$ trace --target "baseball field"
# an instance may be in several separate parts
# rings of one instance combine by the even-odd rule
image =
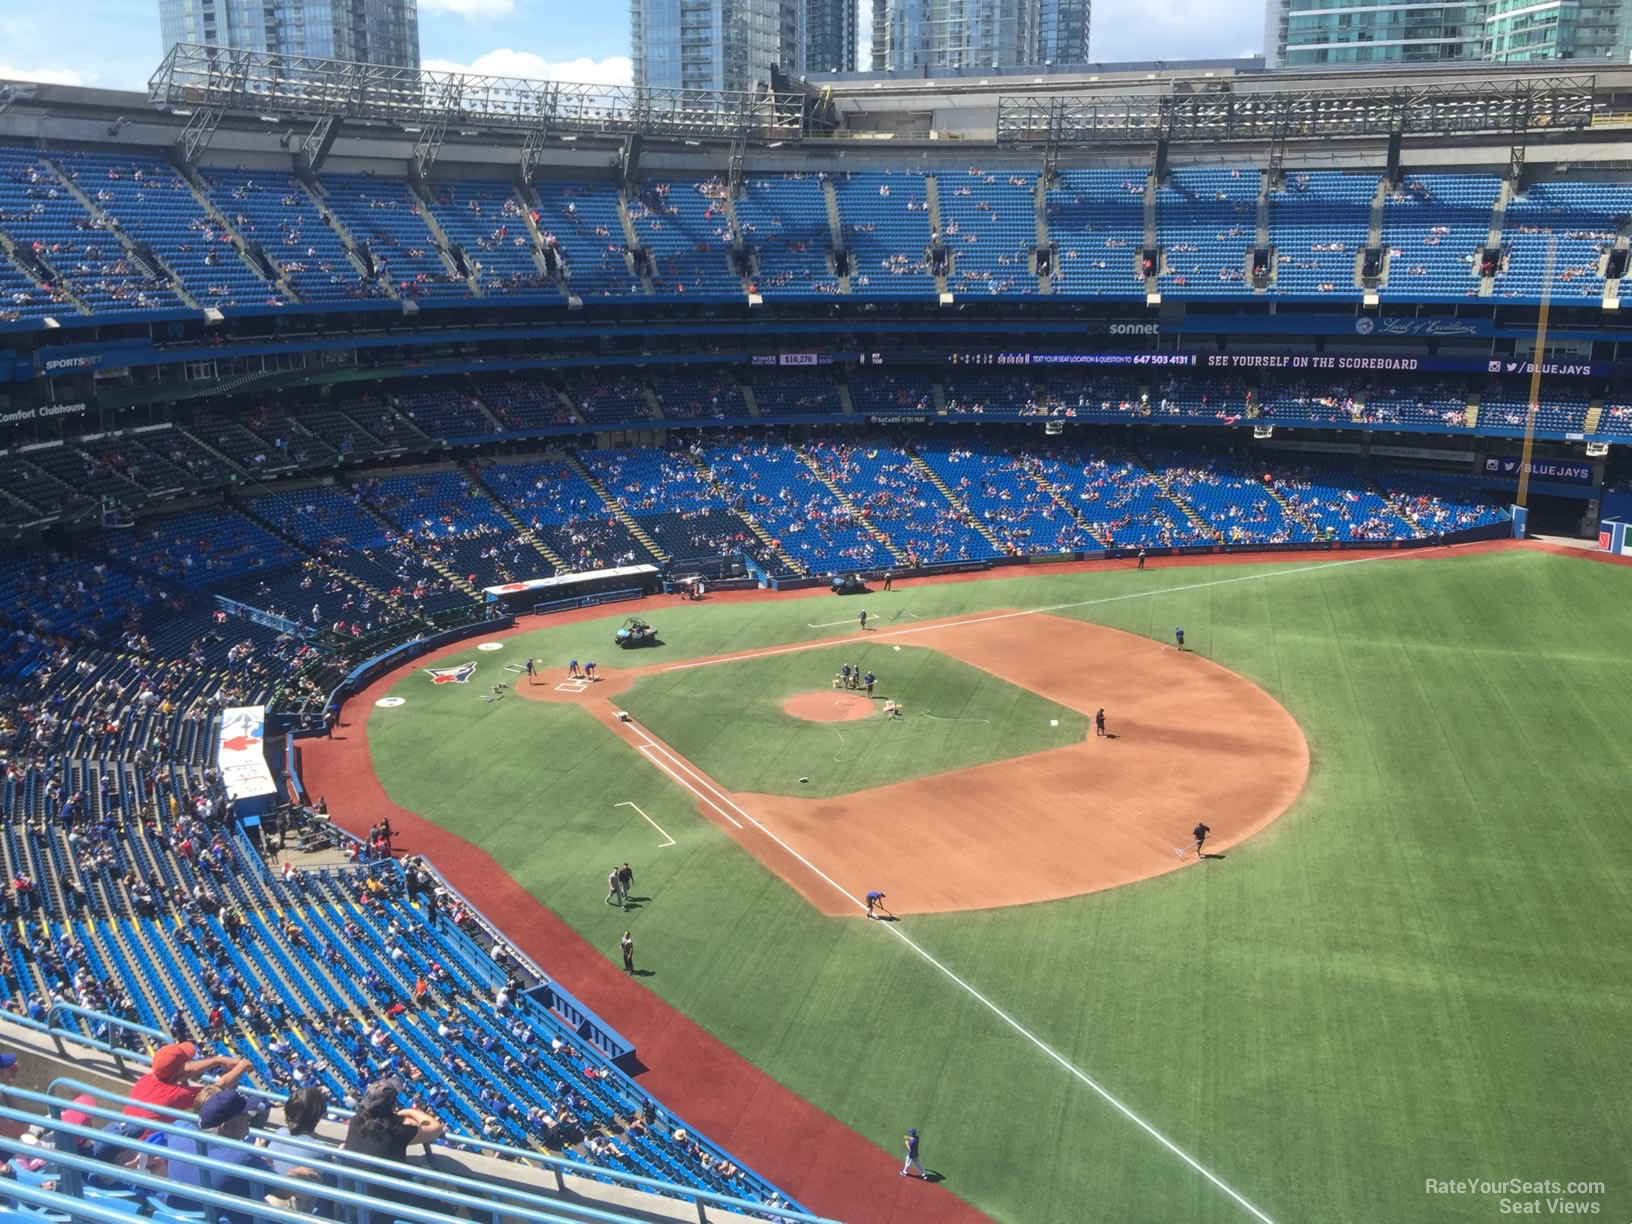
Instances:
[[[1620,1046],[1632,1012],[1632,949],[1620,931],[1632,884],[1622,833],[1632,770],[1632,570],[1515,548],[1019,576],[914,585],[860,597],[731,597],[542,620],[435,658],[434,665],[478,664],[467,683],[434,684],[421,666],[354,698],[336,743],[311,750],[307,779],[345,822],[366,826],[386,799],[415,816],[404,836],[641,1048],[655,1093],[816,1210],[855,1220],[1146,1221],[1491,1221],[1515,1214],[1632,1220],[1632,1177],[1623,1146],[1632,1076]],[[801,1101],[858,1141],[838,1156],[720,1100],[735,1059],[768,1077],[764,1102]],[[902,1130],[917,1125],[938,1187],[895,1178]],[[631,610],[657,626],[660,645],[620,653],[610,637]],[[628,913],[605,905],[607,869],[628,860],[637,874]],[[876,675],[873,699],[833,684],[846,663]],[[898,921],[867,922],[858,898],[881,889]],[[639,980],[618,972],[618,935],[635,937]],[[569,659],[598,662],[599,681],[567,683]],[[1200,861],[1190,831],[1199,819],[1212,828]]]

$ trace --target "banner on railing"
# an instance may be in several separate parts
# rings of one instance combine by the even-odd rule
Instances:
[[[227,708],[223,713],[218,751],[218,766],[230,799],[235,800],[274,794],[277,789],[265,757],[264,744],[265,706]]]

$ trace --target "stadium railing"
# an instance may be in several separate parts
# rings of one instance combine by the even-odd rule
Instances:
[[[123,1163],[123,1158],[202,1159],[204,1144],[266,1156],[253,1137],[273,1137],[264,1130],[241,1142],[198,1131],[187,1114],[142,1104],[172,1121],[139,1120],[137,1135],[122,1129],[133,1120],[122,1111],[130,1099],[76,1080],[60,1077],[45,1094],[14,1090],[11,1100],[41,1106],[48,1120],[12,1105],[0,1106],[0,1120],[39,1128],[52,1144],[0,1137],[0,1149],[8,1158],[47,1159],[57,1177],[56,1198],[48,1207],[75,1217],[82,1202],[121,1204],[127,1224],[147,1200],[152,1212],[195,1220],[194,1207],[180,1210],[150,1200],[161,1195],[203,1204],[205,1221],[215,1224],[224,1212],[261,1221],[310,1222],[311,1214],[170,1179]],[[292,1140],[303,1151],[302,1162],[321,1178],[297,1178],[240,1166],[233,1171],[262,1196],[311,1201],[323,1217],[369,1224],[378,1219],[437,1224],[462,1218],[515,1220],[524,1224],[619,1224],[653,1218],[649,1211],[596,1205],[437,1168],[414,1160],[398,1161],[343,1151],[322,1141]],[[702,1196],[673,1218],[694,1218],[701,1224],[720,1219],[764,1217],[767,1205]],[[559,1194],[569,1194],[567,1174],[604,1180],[603,1171],[570,1162],[554,1162]],[[107,1126],[66,1123],[60,1115],[68,1106]],[[772,1207],[782,1219],[818,1224],[820,1217]],[[491,1150],[493,1154],[531,1161],[537,1155],[510,1149]],[[685,1188],[637,1179],[671,1195]],[[83,1155],[76,1149],[81,1140],[98,1145],[95,1155]],[[100,1103],[71,1104],[79,1096],[90,1096]],[[0,1185],[0,1197],[12,1189]]]
[[[329,1218],[366,1220],[381,1215],[388,1219],[442,1221],[450,1216],[390,1200],[406,1180],[426,1189],[428,1197],[469,1213],[469,1219],[505,1218],[549,1224],[558,1221],[622,1222],[659,1216],[700,1222],[743,1217],[773,1218],[799,1224],[834,1224],[791,1206],[774,1206],[580,1162],[535,1150],[523,1150],[476,1137],[450,1134],[445,1141],[448,1150],[504,1161],[503,1174],[520,1167],[545,1174],[554,1193],[470,1176],[416,1161],[406,1163],[349,1153],[321,1141],[300,1144],[312,1154],[302,1163],[324,1175],[322,1183],[247,1170],[245,1175],[263,1194],[300,1195],[333,1204],[337,1211]],[[44,1093],[9,1088],[0,1104],[0,1120],[38,1130],[35,1144],[0,1136],[4,1158],[43,1159],[58,1167],[60,1184],[50,1202],[29,1201],[78,1218],[77,1204],[84,1202],[87,1174],[149,1194],[175,1191],[180,1197],[205,1203],[211,1221],[222,1208],[259,1219],[283,1221],[312,1218],[123,1167],[110,1151],[160,1158],[188,1150],[185,1146],[164,1147],[110,1126],[132,1120],[124,1112],[129,1096],[67,1076],[53,1079]],[[143,1102],[142,1108],[171,1120],[141,1119],[141,1129],[197,1145],[201,1139],[265,1155],[265,1149],[197,1131],[191,1114]],[[654,1196],[655,1202],[624,1210],[556,1196],[581,1195],[591,1187],[575,1186],[568,1177]],[[73,1154],[78,1139],[108,1145],[96,1158]],[[71,1107],[98,1121],[95,1127],[66,1123],[61,1112]],[[281,1093],[246,1087],[241,1090],[275,1105],[285,1099]],[[40,1189],[19,1181],[0,1181],[0,1201],[21,1187]],[[343,1123],[352,1111],[331,1107],[326,1118]],[[129,1224],[132,1204],[128,1200],[114,1211]],[[123,1058],[145,1064],[146,1056],[124,1049]],[[383,1212],[375,1193],[383,1188],[389,1207]],[[440,1149],[425,1145],[427,1160]],[[85,1095],[99,1103],[72,1103]]]

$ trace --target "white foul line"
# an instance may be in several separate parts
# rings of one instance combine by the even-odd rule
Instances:
[[[856,618],[851,617],[839,621],[816,624],[807,622],[807,627],[813,628],[832,627],[843,625],[856,623]]]
[[[639,750],[644,754],[656,765],[682,786],[689,790],[701,801],[711,807],[734,826],[739,829],[743,828],[742,824],[716,802],[690,782],[668,764],[653,754],[659,746],[647,736],[647,742],[639,746]],[[681,759],[671,753],[667,754],[687,773],[697,776]],[[641,729],[640,733],[644,738],[647,734]]]
[[[1138,1115],[1094,1079],[904,933],[893,923],[886,923],[886,929],[1002,1021],[1228,1197],[1262,1224],[1273,1224],[1272,1219]],[[694,770],[673,751],[631,720],[630,726],[647,741],[640,747],[653,761],[739,828],[744,827],[721,808],[721,803],[735,811],[859,909],[865,911],[865,904]],[[696,780],[721,802],[717,802],[658,760],[655,753],[661,753]]]
[[[664,848],[677,844],[674,838],[659,826],[637,805],[631,802],[622,802],[613,806],[627,806],[632,808],[638,813],[658,832],[668,840],[660,844],[658,848]]]
[[[953,621],[943,621],[927,625],[877,632],[874,640],[1100,605],[1132,599],[1197,590],[1250,581],[1312,572],[1411,555],[1406,552],[1378,552],[1361,557],[1297,567],[1279,567],[1235,577],[1127,592],[1120,594],[1027,609],[986,614]],[[664,666],[661,671],[685,670],[764,657],[807,651],[834,645],[834,640],[818,640],[787,646]]]

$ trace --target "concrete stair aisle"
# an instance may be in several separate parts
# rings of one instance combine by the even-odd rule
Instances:
[[[42,290],[60,292],[79,313],[87,315],[91,312],[82,299],[63,283],[54,266],[41,255],[19,247],[9,235],[0,229],[0,252],[7,256],[23,277]]]
[[[757,399],[757,393],[750,380],[745,373],[733,372],[732,376],[736,381],[743,396],[748,415],[752,417],[759,417],[761,414]]]
[[[1602,394],[1593,397],[1589,403],[1583,425],[1583,432],[1588,435],[1597,433],[1600,425],[1604,406]]]
[[[556,266],[553,270],[545,253],[546,247],[544,236],[534,216],[539,211],[540,203],[529,182],[523,182],[516,187],[516,195],[521,205],[523,218],[531,240],[531,250],[534,261],[541,274],[550,278],[551,282],[567,301],[572,299],[569,282],[570,273],[559,247],[552,248]]]
[[[467,396],[479,411],[483,419],[491,425],[495,433],[502,433],[506,431],[506,427],[489,406],[483,400],[473,385],[462,388],[462,393]]]
[[[1293,499],[1289,497],[1272,481],[1263,486],[1273,499],[1281,506],[1283,513],[1287,518],[1305,528],[1317,539],[1323,538],[1325,533],[1321,527],[1308,517],[1299,504]]]
[[[854,402],[848,382],[844,377],[835,375],[833,379],[840,404],[840,414],[844,416],[855,416]]]
[[[644,294],[655,297],[656,292],[650,275],[642,269],[642,261],[637,259],[636,253],[642,250],[638,235],[628,211],[628,202],[624,194],[620,192],[617,203],[618,215],[627,246],[626,263],[631,276],[639,272]]]
[[[1600,274],[1607,273],[1612,252],[1628,250],[1632,243],[1632,222],[1620,226],[1611,248],[1602,255],[1600,266]],[[1601,303],[1604,310],[1619,310],[1621,289],[1624,277],[1611,278],[1605,276]],[[0,244],[3,244],[3,237],[0,237]]]
[[[1500,249],[1505,222],[1505,214],[1507,206],[1513,195],[1511,182],[1505,179],[1501,183],[1496,201],[1493,205],[1486,244],[1487,248]],[[1494,295],[1495,274],[1479,277],[1478,297],[1490,297]]]
[[[795,453],[820,483],[830,491],[855,522],[861,524],[870,535],[889,552],[897,564],[904,566],[910,564],[910,558],[886,534],[871,521],[870,517],[861,513],[842,488],[830,479],[821,469],[815,459],[803,446],[795,447]]]
[[[1143,203],[1144,249],[1157,249],[1157,217],[1158,181],[1156,173],[1147,174]],[[1145,292],[1148,306],[1159,304],[1161,299],[1159,275],[1162,269],[1159,265],[1153,274],[1145,278]],[[1142,252],[1135,252],[1135,260],[1142,258]],[[1165,264],[1165,258],[1158,258],[1158,264]]]
[[[757,257],[745,258],[748,253],[748,245],[744,239],[735,210],[733,191],[728,188],[719,197],[725,209],[728,223],[729,245],[734,262],[733,266],[738,270],[744,299],[751,305],[759,300],[755,286],[756,278]]]
[[[337,408],[333,410],[358,431],[359,436],[373,439],[377,444],[377,451],[386,454],[396,454],[422,444],[428,449],[433,441],[411,420],[396,407],[395,403],[387,399],[387,406],[398,427],[398,431],[394,438],[382,435],[371,430],[345,410]]]
[[[1476,428],[1478,423],[1481,395],[1479,391],[1469,393],[1464,414],[1464,424],[1467,429],[1471,430]]]
[[[1038,175],[1034,195],[1034,218],[1036,247],[1039,252],[1049,251],[1052,245],[1047,226],[1047,209],[1048,175]],[[1059,271],[1056,267],[1049,276],[1038,275],[1038,290],[1040,294],[1051,295],[1056,291],[1056,281]],[[1033,263],[1033,272],[1037,272],[1035,257]]]
[[[945,247],[943,232],[941,227],[938,196],[938,181],[935,175],[925,175],[926,206],[932,235],[938,237]],[[945,295],[948,291],[947,277],[943,274],[935,276],[935,284],[937,295]]]
[[[946,397],[945,393],[944,380],[937,376],[931,383],[931,396],[936,415],[943,417],[947,415]]]
[[[324,574],[332,573],[335,577],[388,607],[407,613],[414,619],[420,619],[392,598],[342,567],[326,561],[316,555],[298,539],[286,533],[271,521],[255,512],[247,502],[235,502],[234,507],[242,514],[267,532],[280,539],[303,556],[325,566]]]
[[[1256,203],[1255,249],[1268,249],[1270,244],[1270,195],[1271,175],[1266,171],[1262,171],[1260,187]],[[1268,285],[1274,286],[1276,278],[1276,257],[1269,260]],[[1248,286],[1252,286],[1252,253],[1248,252],[1245,271]],[[1253,293],[1267,293],[1267,288],[1260,289],[1253,285]]]
[[[1177,505],[1185,515],[1187,520],[1199,531],[1212,540],[1223,541],[1222,533],[1200,514],[1143,455],[1133,452],[1123,457],[1145,469],[1152,477],[1159,490]]]
[[[588,420],[582,408],[564,388],[557,388],[556,393],[561,402],[568,412],[573,422],[579,424],[587,424]]]
[[[617,517],[644,548],[662,563],[670,559],[669,554],[658,546],[650,536],[612,495],[577,455],[569,451],[565,456],[569,464],[581,478],[585,480],[600,498],[606,508]]]
[[[1399,521],[1408,526],[1415,535],[1420,538],[1425,537],[1428,533],[1421,523],[1402,506],[1396,503],[1378,483],[1368,477],[1365,482],[1366,488],[1385,502],[1389,509]]]
[[[484,480],[479,467],[473,463],[463,469],[474,487],[492,503],[503,518],[516,530],[518,537],[525,541],[546,559],[557,574],[568,572],[570,568],[558,554],[534,534]]]
[[[688,455],[694,466],[724,504],[731,508],[733,513],[745,522],[755,536],[792,572],[799,575],[809,574],[808,568],[788,554],[764,528],[749,510],[735,508],[737,492],[723,485],[704,462],[694,455]]]
[[[381,289],[392,300],[401,300],[401,295],[391,278],[378,275],[369,256],[365,256],[363,246],[359,244],[338,216],[327,206],[320,184],[314,179],[299,177],[299,184],[319,214],[340,240],[354,268],[363,279]]]
[[[462,576],[456,573],[444,562],[419,548],[417,533],[413,551],[424,563],[452,584],[454,588],[473,597],[478,595],[477,589]],[[409,534],[405,529],[374,507],[366,498],[358,497],[355,502],[360,509],[396,535],[399,540]]]
[[[959,513],[965,525],[974,528],[990,543],[999,555],[1009,555],[1010,549],[986,524],[982,519],[971,511],[966,500],[949,486],[941,476],[908,444],[905,449],[920,472],[937,488],[948,503]]]
[[[178,424],[175,427],[178,433],[206,451],[233,472],[249,480],[249,473],[234,460],[216,447],[209,443],[196,430]]]
[[[55,175],[64,189],[101,223],[105,231],[117,238],[131,263],[156,281],[162,282],[184,303],[195,310],[202,309],[199,302],[191,296],[174,273],[157,253],[145,244],[137,242],[123,228],[116,219],[84,192],[66,171],[50,159],[42,156],[39,162]]]
[[[1114,541],[1096,532],[1090,521],[1077,507],[1069,497],[1063,495],[1060,487],[1050,482],[1038,470],[1027,468],[1027,474],[1037,487],[1049,495],[1052,501],[1072,518],[1081,529],[1104,548],[1114,547]]]
[[[427,185],[413,174],[409,174],[408,182],[418,205],[418,211],[436,246],[440,257],[450,276],[458,277],[464,281],[473,297],[485,297],[474,262],[468,254],[461,251],[465,267],[461,272],[460,259],[455,256],[456,247],[438,220],[431,205],[431,199]]]
[[[188,186],[195,201],[215,222],[220,229],[231,237],[233,244],[245,266],[258,277],[266,281],[268,269],[274,274],[269,282],[288,302],[298,303],[302,300],[293,288],[282,268],[263,247],[248,240],[216,206],[207,193],[201,172],[186,163],[184,158],[176,156],[172,164],[175,171]]]
[[[641,379],[641,388],[646,402],[654,420],[662,420],[666,418],[660,399],[648,381]]]
[[[1378,249],[1381,253],[1381,265],[1377,285],[1379,291],[1387,286],[1391,258],[1390,249],[1382,242],[1386,205],[1391,186],[1386,178],[1380,178],[1370,206],[1366,249]],[[1362,273],[1365,254],[1364,250],[1356,253],[1353,273],[1355,287],[1364,289]],[[1365,291],[1365,305],[1375,305],[1378,295]]]
[[[822,188],[830,230],[831,248],[835,253],[847,250],[842,219],[838,206],[836,194],[830,179],[823,179]],[[851,275],[847,273],[839,278],[839,293],[847,295],[852,293]]]

